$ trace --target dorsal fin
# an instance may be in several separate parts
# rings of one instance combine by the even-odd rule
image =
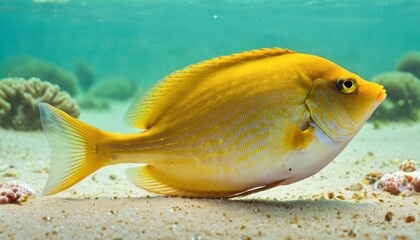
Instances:
[[[191,65],[181,70],[176,71],[162,79],[143,99],[135,102],[128,111],[125,117],[126,121],[130,126],[142,129],[148,129],[158,121],[159,117],[170,109],[175,101],[177,101],[190,91],[200,84],[205,78],[205,76],[215,71],[245,62],[252,61],[269,57],[293,53],[297,53],[291,50],[276,48],[262,48],[264,49],[255,50],[219,57],[204,61],[194,65]]]

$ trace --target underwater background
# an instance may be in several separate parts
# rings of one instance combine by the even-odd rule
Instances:
[[[420,150],[420,0],[368,1],[316,0],[46,0],[0,0],[0,239],[417,239],[420,234]],[[170,198],[143,190],[126,180],[124,164],[101,169],[67,190],[50,197],[40,196],[50,172],[51,149],[41,128],[37,103],[46,102],[87,123],[111,132],[139,132],[123,124],[124,114],[138,95],[142,95],[160,79],[174,71],[209,58],[256,49],[273,47],[286,48],[323,57],[364,78],[385,85],[388,97],[377,109],[371,119],[342,153],[323,170],[304,180],[241,198],[227,200]],[[20,191],[9,195],[17,187]]]
[[[75,62],[81,60],[92,66],[97,80],[112,76],[123,76],[131,79],[143,88],[147,89],[159,79],[175,70],[205,59],[238,52],[266,47],[279,47],[322,56],[361,76],[367,80],[379,73],[394,70],[397,61],[406,52],[420,50],[420,29],[417,25],[420,21],[420,1],[346,1],[264,0],[246,1],[232,0],[200,1],[188,0],[172,1],[156,0],[152,1],[128,0],[124,1],[98,0],[84,1],[78,0],[60,1],[0,0],[0,61],[10,56],[29,55],[52,62],[68,70],[73,71]]]

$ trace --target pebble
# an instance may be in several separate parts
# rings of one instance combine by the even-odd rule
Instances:
[[[385,221],[390,222],[392,219],[394,215],[392,212],[387,212],[385,215]]]
[[[117,176],[114,174],[112,174],[108,177],[112,180],[116,180]]]
[[[406,224],[407,223],[411,223],[416,221],[416,218],[414,216],[410,215],[411,216],[407,216],[405,219]]]

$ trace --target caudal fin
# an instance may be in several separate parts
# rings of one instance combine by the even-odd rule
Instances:
[[[42,126],[52,149],[50,169],[48,180],[42,195],[51,195],[64,190],[70,187],[105,165],[105,159],[99,159],[98,154],[98,141],[106,135],[104,132],[78,120],[68,115],[62,111],[45,103],[40,103],[39,106]]]

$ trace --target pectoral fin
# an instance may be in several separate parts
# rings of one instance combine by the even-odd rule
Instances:
[[[282,148],[282,153],[286,153],[295,150],[302,150],[306,149],[313,140],[315,131],[314,127],[310,125],[305,129],[303,130],[286,121],[282,121],[279,125],[276,126],[278,133],[276,142],[278,142],[280,150]]]

